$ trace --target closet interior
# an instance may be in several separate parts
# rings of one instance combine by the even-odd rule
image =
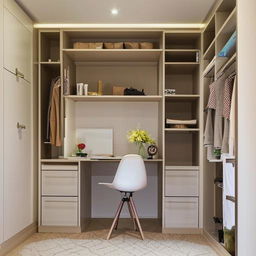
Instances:
[[[204,228],[210,240],[214,239],[224,246],[227,251],[232,255],[236,255],[236,192],[237,182],[236,175],[237,171],[236,164],[236,141],[232,141],[232,136],[234,137],[234,133],[232,126],[236,126],[235,122],[236,110],[236,53],[236,23],[237,9],[235,0],[220,1],[209,20],[202,34],[203,54],[203,79],[202,83],[203,95],[203,106],[205,110],[203,115],[204,135],[203,163],[204,169],[204,176],[203,180],[204,188]],[[211,128],[213,132],[213,137],[211,142],[209,142],[209,115],[212,115],[213,121]],[[227,135],[229,150],[225,149],[224,140]],[[221,135],[222,145],[218,146],[218,140]],[[231,115],[226,118],[225,110],[227,113],[227,108]],[[221,111],[221,116],[219,120],[217,112]],[[217,101],[213,100],[212,94],[217,97]],[[216,132],[219,128],[220,134]]]
[[[98,198],[96,182],[104,176],[100,170],[103,164],[107,166],[109,178],[114,175],[118,160],[110,160],[107,165],[99,160],[84,160],[73,156],[82,129],[113,129],[113,156],[120,156],[130,153],[137,153],[136,147],[127,141],[127,131],[138,128],[147,130],[155,140],[159,153],[151,160],[145,159],[146,165],[150,173],[151,185],[145,190],[146,194],[152,196],[152,205],[147,209],[142,196],[138,198],[138,205],[141,205],[142,218],[158,219],[163,232],[178,233],[200,233],[203,229],[209,239],[214,239],[225,246],[223,227],[223,166],[235,160],[235,156],[229,157],[225,155],[218,160],[214,153],[204,146],[204,137],[207,114],[204,110],[207,106],[210,92],[209,86],[228,70],[233,67],[236,60],[235,38],[236,24],[236,8],[234,0],[223,0],[217,5],[204,30],[179,30],[103,29],[99,30],[85,29],[39,29],[39,36],[39,140],[40,175],[53,167],[60,170],[73,167],[78,171],[77,186],[82,184],[84,169],[88,168],[90,175],[88,197],[84,206],[84,196],[79,193],[75,195],[77,219],[60,223],[48,222],[48,213],[43,203],[48,196],[40,192],[39,213],[39,231],[59,230],[59,226],[69,226],[83,230],[83,211],[85,206],[87,212],[86,218],[110,218],[115,204],[115,197],[108,202],[108,209],[104,212],[97,203]],[[51,95],[51,82],[59,76],[61,80],[60,99],[60,121],[61,147],[51,143],[48,131],[49,121],[49,103]],[[125,95],[118,90],[132,87],[140,91],[144,90],[145,95]],[[88,95],[77,95],[77,83],[88,83]],[[57,206],[54,212],[62,211]],[[39,185],[43,185],[39,174]],[[59,196],[64,199],[71,195]]]

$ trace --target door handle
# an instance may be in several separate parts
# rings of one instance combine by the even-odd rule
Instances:
[[[21,78],[24,79],[24,77],[25,77],[23,73],[18,70],[18,68],[15,69],[15,74],[16,76]]]
[[[17,129],[26,129],[26,126],[22,124],[21,125],[18,121],[17,124]]]

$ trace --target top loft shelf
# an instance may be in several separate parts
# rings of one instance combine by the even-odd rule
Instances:
[[[155,62],[159,61],[160,56],[163,51],[160,49],[63,49],[63,53],[70,57],[73,61],[81,61],[92,62],[103,61],[107,62],[116,61],[122,62],[123,61],[134,62],[132,61],[149,62]]]
[[[70,96],[65,96],[65,98],[76,102],[82,102],[80,101],[89,102],[94,101],[107,102],[157,102],[161,101],[163,97],[161,96],[156,95],[142,96],[117,96],[113,95],[93,96],[86,96],[68,95]]]

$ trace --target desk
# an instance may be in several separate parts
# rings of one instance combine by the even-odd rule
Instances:
[[[91,218],[109,218],[113,217],[115,208],[120,196],[118,193],[98,184],[98,182],[110,182],[115,174],[120,159],[99,159],[101,160],[86,158],[64,158],[60,159],[45,159],[41,160],[41,174],[39,178],[39,232],[70,232],[74,233],[85,231],[88,224]],[[146,168],[148,173],[148,185],[146,189],[138,192],[135,198],[141,207],[140,212],[140,216],[148,218],[152,217],[161,219],[162,211],[161,212],[162,198],[162,159],[145,159]],[[123,216],[126,217],[126,211]],[[106,198],[102,199],[103,195]]]

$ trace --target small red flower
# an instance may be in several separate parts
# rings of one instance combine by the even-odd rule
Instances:
[[[77,145],[78,149],[81,150],[85,149],[86,145],[83,143],[81,143]]]

